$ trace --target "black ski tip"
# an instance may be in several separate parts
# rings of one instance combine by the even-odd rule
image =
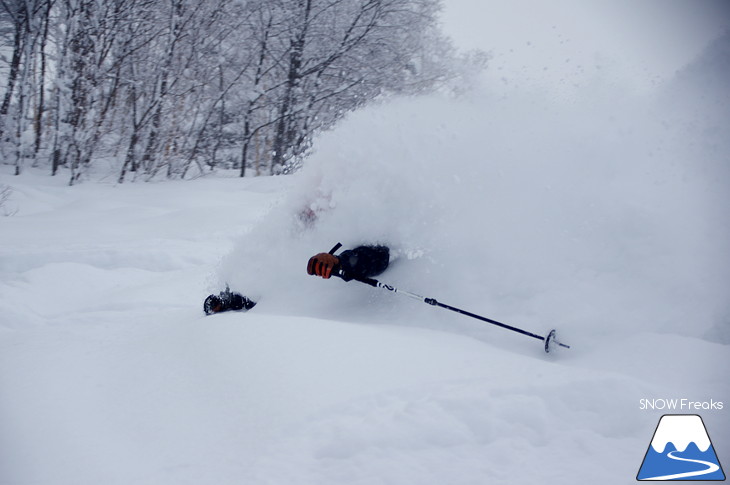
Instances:
[[[203,308],[206,315],[211,315],[220,311],[222,303],[221,299],[217,296],[211,294],[205,299]]]

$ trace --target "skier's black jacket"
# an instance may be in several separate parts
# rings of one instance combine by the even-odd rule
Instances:
[[[340,263],[340,269],[344,280],[348,281],[354,278],[367,278],[379,275],[388,268],[389,260],[389,247],[379,245],[375,246],[368,245],[366,246],[360,246],[350,250],[346,250],[337,256]]]

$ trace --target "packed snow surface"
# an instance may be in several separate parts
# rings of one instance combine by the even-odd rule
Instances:
[[[727,98],[710,53],[655,93],[639,96],[599,82],[569,100],[534,92],[499,94],[482,85],[459,97],[444,95],[392,100],[356,113],[317,141],[303,171],[293,176],[241,180],[225,173],[186,182],[113,185],[109,178],[72,187],[31,168],[17,178],[1,166],[0,183],[13,189],[0,218],[0,481],[3,485],[166,484],[399,484],[632,483],[662,413],[701,413],[721,462],[730,463],[728,423],[730,349],[728,179]],[[354,282],[307,277],[306,259],[340,241],[348,247],[364,243],[389,244],[393,260],[381,281],[543,335],[553,328],[572,349],[546,355],[540,341]],[[259,301],[251,312],[204,316],[201,302],[227,285]],[[641,409],[642,398],[724,402],[721,410]],[[717,90],[695,88],[703,80]]]

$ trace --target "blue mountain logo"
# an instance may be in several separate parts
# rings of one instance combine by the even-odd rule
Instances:
[[[674,480],[721,481],[726,478],[701,417],[697,415],[664,415],[660,420],[637,476],[637,480],[667,481]]]

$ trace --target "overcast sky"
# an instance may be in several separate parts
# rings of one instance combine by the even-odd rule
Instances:
[[[599,73],[629,82],[638,88],[647,88],[655,81],[667,78],[693,58],[713,39],[730,27],[730,0],[444,0],[443,27],[460,48],[480,48],[491,52],[493,56],[488,75],[509,83],[537,82],[554,84],[579,83]]]

